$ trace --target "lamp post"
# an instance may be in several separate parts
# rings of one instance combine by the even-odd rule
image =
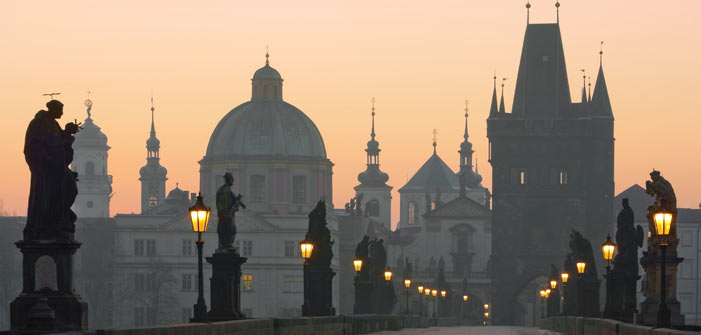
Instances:
[[[421,316],[422,314],[422,296],[424,289],[425,288],[421,285],[419,285],[417,289],[418,289],[419,305],[419,311],[418,315]]]
[[[659,208],[655,211],[653,216],[656,232],[659,237],[659,244],[661,252],[660,287],[660,299],[657,318],[657,322],[656,326],[659,328],[669,328],[671,325],[671,313],[666,304],[666,251],[669,243],[668,240],[674,216],[673,210],[669,209],[665,198],[661,199]]]
[[[464,304],[461,304],[461,318],[462,320],[465,316],[465,305],[467,305],[467,300],[468,302],[469,296],[466,294],[462,297]]]
[[[577,316],[584,316],[585,306],[583,302],[584,301],[583,290],[584,283],[583,282],[584,275],[586,268],[586,262],[582,260],[576,261],[576,266],[578,274],[578,279],[576,283],[577,285],[577,300],[576,298],[577,306]]]
[[[203,246],[202,233],[207,231],[207,227],[211,210],[208,206],[204,205],[201,193],[199,193],[196,199],[196,202],[189,210],[193,231],[198,234],[198,238],[196,242],[198,253],[198,296],[196,304],[194,306],[194,316],[190,321],[201,323],[207,321],[207,308],[203,294]]]
[[[404,279],[405,290],[406,294],[406,308],[405,312],[408,316],[409,312],[409,289],[411,285],[411,279],[407,277],[407,278]]]
[[[613,255],[616,248],[616,244],[611,240],[611,237],[609,233],[606,240],[602,245],[602,250],[603,256],[606,261],[606,271],[607,275],[610,274],[610,270],[611,268],[610,263],[613,258]]]
[[[562,290],[563,303],[562,310],[562,315],[567,315],[566,306],[566,298],[567,300],[566,293],[566,288],[569,277],[569,273],[565,272],[561,272],[561,280],[563,285]]]
[[[541,300],[542,302],[541,319],[544,319],[545,317],[545,302],[544,297],[545,299],[545,294],[546,294],[544,289],[541,289],[539,292],[540,296],[542,300]]]
[[[361,259],[354,259],[353,263],[354,269],[356,273],[356,275],[360,275],[360,271],[362,270],[363,260]]]
[[[434,308],[433,317],[435,318],[437,317],[436,313],[437,297],[438,291],[436,289],[432,289],[431,292],[431,293],[434,298]]]
[[[425,314],[427,318],[429,315],[429,310],[428,312],[429,306],[428,308],[429,303],[429,299],[432,291],[430,288],[426,287],[424,290],[424,293],[426,297],[425,302]]]
[[[303,278],[305,297],[305,301],[303,305],[303,316],[312,316],[312,313],[306,305],[307,303],[306,298],[307,292],[310,292],[310,279],[309,268],[311,267],[310,260],[314,247],[314,245],[310,239],[309,235],[307,233],[304,240],[300,242],[300,247],[301,255],[304,260],[303,271]]]

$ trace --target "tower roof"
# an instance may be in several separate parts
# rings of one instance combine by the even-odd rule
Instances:
[[[421,191],[421,192],[429,190],[432,192],[438,189],[453,192],[459,188],[459,181],[456,175],[438,155],[434,152],[431,156],[412,177],[398,192],[415,191]]]
[[[253,80],[273,79],[282,80],[280,73],[275,69],[269,65],[269,55],[266,51],[266,61],[265,66],[259,69],[254,73]]]
[[[151,98],[151,104],[152,102],[151,110],[152,118],[150,134],[149,138],[147,140],[147,149],[151,151],[158,151],[158,150],[160,146],[160,142],[158,138],[156,136],[155,126],[154,115],[155,108],[153,106],[153,98]]]
[[[110,148],[107,144],[107,136],[102,132],[100,127],[96,125],[91,117],[92,101],[88,99],[86,102],[88,116],[85,120],[80,131],[75,134],[75,141],[73,145],[74,148],[91,148],[109,150]]]
[[[600,64],[592,98],[593,108],[593,115],[598,116],[613,117],[612,109],[605,79],[602,64]]]
[[[499,111],[498,112],[497,101],[496,82],[496,74],[493,78],[494,82],[493,92],[490,109],[489,117],[491,117],[496,116],[496,115]]]
[[[528,24],[526,29],[515,90],[512,113],[524,117],[553,117],[566,112],[571,104],[571,100],[560,29],[558,24]]]
[[[371,139],[367,143],[366,154],[367,152],[367,167],[365,171],[361,172],[358,176],[358,180],[361,184],[355,187],[363,186],[366,187],[391,187],[385,184],[389,179],[388,174],[380,170],[379,155],[380,152],[379,143],[375,138],[375,108],[374,104],[375,100],[373,97],[372,102],[371,115],[372,119],[371,130]]]

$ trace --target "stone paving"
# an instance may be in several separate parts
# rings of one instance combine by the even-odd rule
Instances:
[[[399,331],[387,331],[372,333],[376,335],[461,335],[546,335],[559,335],[560,333],[550,331],[537,328],[519,327],[493,326],[482,327],[478,326],[458,326],[454,327],[441,327],[419,328],[410,328]]]

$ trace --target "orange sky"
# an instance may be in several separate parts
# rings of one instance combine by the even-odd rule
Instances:
[[[156,121],[163,165],[168,168],[168,191],[179,181],[181,188],[196,191],[199,179],[197,160],[203,156],[210,133],[223,114],[250,98],[250,77],[264,62],[265,47],[270,46],[271,64],[283,74],[285,99],[305,112],[319,127],[334,165],[334,196],[336,208],[343,206],[364,167],[364,148],[369,136],[370,97],[377,97],[377,130],[383,170],[390,174],[389,184],[399,189],[430,155],[432,130],[438,128],[438,153],[452,168],[457,169],[464,99],[471,100],[470,133],[485,186],[491,186],[491,174],[486,158],[486,124],[494,70],[507,80],[506,100],[509,112],[525,25],[524,1],[260,1],[208,1],[194,8],[191,1],[107,1],[7,1],[0,12],[0,106],[4,116],[0,126],[0,153],[6,162],[0,177],[0,197],[9,211],[25,215],[30,176],[22,155],[23,138],[27,123],[46,101],[42,93],[59,91],[66,106],[63,122],[85,116],[83,102],[92,90],[93,118],[110,138],[109,172],[114,176],[112,214],[139,211],[138,170],[145,162],[151,92],[156,102]],[[573,100],[578,101],[582,67],[593,76],[597,68],[599,40],[605,40],[604,68],[616,120],[616,192],[645,181],[651,168],[660,169],[676,188],[680,206],[695,207],[701,202],[699,173],[701,112],[696,102],[701,75],[698,59],[701,47],[700,2],[688,2],[562,1],[560,17]],[[531,22],[554,22],[554,1],[532,0]],[[397,221],[398,193],[394,193],[393,223]]]

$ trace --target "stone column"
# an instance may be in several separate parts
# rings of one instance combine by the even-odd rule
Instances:
[[[240,312],[240,290],[241,266],[248,260],[232,250],[228,252],[215,252],[211,257],[207,257],[206,261],[212,265],[212,276],[210,279],[210,300],[211,308],[207,315],[208,320],[213,322],[242,319],[247,317]]]

